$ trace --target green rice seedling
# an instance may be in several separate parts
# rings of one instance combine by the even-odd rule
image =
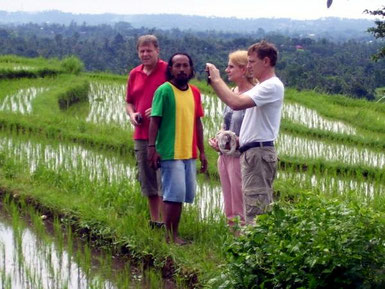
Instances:
[[[12,276],[9,272],[8,274],[8,270],[7,266],[9,265],[9,262],[7,262],[6,255],[6,249],[5,245],[1,240],[0,242],[0,265],[1,263],[0,270],[0,286],[3,288],[11,289],[12,287]]]
[[[44,115],[52,115],[52,109],[55,113],[59,112],[59,107],[62,106],[71,104],[77,100],[86,100],[82,95],[87,96],[88,84],[83,77],[77,77],[69,75],[65,75],[54,78],[34,79],[32,80],[28,79],[8,81],[0,80],[0,111],[17,112],[17,113],[28,114],[36,113],[41,116]]]
[[[45,233],[46,229],[45,226],[44,221],[47,217],[46,215],[42,214],[40,214],[35,210],[31,207],[27,207],[25,211],[27,211],[28,217],[31,221],[32,226],[34,229],[37,235],[41,236],[41,237],[43,241],[47,241],[49,240],[45,240],[46,235]]]
[[[324,171],[326,172],[305,172],[301,173],[294,171],[278,171],[277,182],[280,187],[286,185],[286,182],[291,181],[296,184],[296,189],[304,190],[308,190],[332,196],[336,196],[347,195],[351,197],[351,192],[355,192],[356,195],[367,201],[376,198],[377,195],[385,195],[385,186],[381,183],[371,180],[367,180],[359,177],[357,178],[349,175],[345,176],[339,174],[338,175],[334,169],[332,172]],[[284,190],[284,188],[280,188],[280,190]]]
[[[84,268],[86,274],[89,274],[91,269],[91,250],[89,246],[85,245],[84,247],[83,245],[82,257],[80,265]]]
[[[90,90],[88,94],[88,99],[90,106],[90,111],[86,119],[86,121],[94,123],[113,124],[118,126],[131,132],[133,129],[125,110],[125,96],[126,86],[123,84],[108,83],[100,82],[91,82],[90,86]]]
[[[59,220],[57,217],[54,217],[53,227],[55,239],[58,251],[58,252],[62,252],[63,251],[64,243],[63,229]]]
[[[14,142],[10,139],[0,139],[0,145],[3,151],[14,156],[16,161],[23,162],[29,162],[30,171],[37,176],[39,175],[39,166],[45,166],[50,169],[56,171],[62,169],[65,177],[65,171],[77,171],[87,175],[90,181],[103,180],[110,182],[114,180],[119,181],[124,180],[131,180],[135,174],[135,170],[126,162],[119,161],[116,156],[109,156],[95,153],[80,146],[71,145],[67,146],[63,144],[35,144],[30,141],[22,142]],[[56,185],[60,186],[60,175]]]
[[[126,75],[110,74],[112,73],[102,72],[87,72],[83,74],[86,76],[92,81],[104,82],[108,83],[115,82],[113,83],[127,84],[127,77]]]
[[[385,122],[385,105],[380,103],[380,104],[373,103],[363,100],[358,100],[338,95],[334,95],[320,94],[313,91],[309,91],[299,92],[289,88],[285,93],[285,98],[286,98],[316,110],[324,116],[334,119],[343,121],[344,123],[348,123],[357,128],[360,128],[374,132],[383,133],[385,132],[384,126]]]
[[[94,180],[104,181],[108,183],[115,181],[119,182],[131,180],[135,174],[135,170],[130,165],[122,163],[113,157],[105,158],[101,155],[97,155],[91,152],[75,146],[73,148],[62,145],[58,145],[57,147],[43,144],[34,146],[29,142],[21,146],[12,142],[7,142],[8,148],[14,150],[14,155],[18,157],[20,161],[27,161],[35,179],[51,179],[51,183],[58,187],[62,187],[64,179],[68,178],[67,183],[74,183],[71,187],[79,189],[79,184],[76,176],[88,175],[89,179],[84,186],[89,187]],[[201,209],[201,215],[204,219],[212,208],[221,206],[221,195],[219,191],[213,194],[211,188],[206,188],[204,184],[198,187],[200,193],[197,199],[198,205]],[[99,196],[105,200],[111,200],[116,197],[116,193],[110,194],[111,190],[107,188],[99,190],[103,193]],[[57,172],[53,175],[43,168],[44,165],[48,168]],[[133,183],[128,181],[128,186]],[[9,150],[8,154],[13,154]],[[121,192],[119,195],[124,196]],[[64,157],[68,154],[68,158]],[[215,216],[218,213],[214,212]],[[212,205],[210,203],[217,203]],[[80,180],[85,181],[85,179]]]
[[[16,94],[12,95],[7,95],[0,105],[0,111],[17,112],[23,114],[28,114],[32,113],[32,103],[35,98],[40,94],[46,91],[48,89],[42,88],[29,87],[25,90],[21,88]]]
[[[208,95],[202,94],[202,103],[204,110],[204,116],[202,120],[204,128],[204,134],[205,138],[210,138],[215,136],[218,131],[223,127],[221,127],[223,120],[223,114],[224,104],[216,97],[212,95]]]
[[[144,283],[141,287],[137,287],[140,288],[145,287],[151,289],[158,289],[164,288],[163,285],[163,281],[162,277],[160,273],[150,269],[151,270],[145,270],[143,275],[144,275],[143,279],[143,283]]]
[[[122,272],[121,276],[117,279],[116,284],[117,288],[133,288],[132,282],[133,283],[132,278],[133,280],[132,276],[135,274],[134,271],[129,263],[128,261],[128,263],[124,265],[121,272]]]
[[[357,132],[355,128],[340,121],[331,120],[327,119],[322,116],[315,110],[313,110],[297,103],[285,102],[282,112],[282,116],[283,120],[287,119],[293,122],[298,124],[303,125],[311,129],[317,129],[324,130],[336,133],[345,134],[350,134],[355,135]]]
[[[65,242],[67,249],[68,254],[68,258],[73,255],[73,249],[74,245],[73,240],[74,238],[71,226],[70,225],[66,225],[63,219],[61,219],[60,222],[64,225],[66,229],[64,234],[65,236]],[[68,263],[71,260],[67,260]]]
[[[385,161],[385,155],[381,152],[364,148],[360,148],[353,146],[342,144],[338,144],[325,141],[314,140],[302,137],[294,136],[287,134],[281,133],[278,138],[277,143],[277,150],[280,157],[294,157],[301,158],[305,163],[307,159],[318,159],[333,162],[341,162],[350,165],[361,165],[371,167],[381,168],[384,167]]]

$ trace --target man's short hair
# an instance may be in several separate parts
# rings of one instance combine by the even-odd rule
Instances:
[[[157,48],[159,47],[158,40],[156,36],[154,35],[143,35],[139,37],[137,41],[137,50],[138,50],[140,46],[145,45],[153,44],[154,47]]]
[[[171,67],[172,69],[173,62],[173,58],[177,55],[181,55],[186,56],[189,60],[189,64],[191,68],[191,74],[189,79],[192,79],[195,75],[195,70],[194,68],[192,59],[190,55],[186,53],[180,52],[176,52],[178,53],[175,53],[169,58],[167,71],[166,72],[166,77],[167,81],[168,81],[174,78],[173,77],[170,71]]]
[[[256,53],[259,59],[263,59],[267,56],[270,60],[270,64],[273,68],[275,66],[277,61],[278,55],[278,51],[274,44],[268,42],[264,40],[261,41],[252,45],[248,48],[248,56],[252,53]]]

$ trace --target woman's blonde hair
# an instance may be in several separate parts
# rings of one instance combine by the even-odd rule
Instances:
[[[235,51],[230,53],[228,57],[230,61],[234,63],[236,65],[243,68],[247,66],[248,58],[247,60],[248,54],[249,53],[245,50],[237,50]],[[258,82],[250,73],[246,73],[245,77],[250,83],[254,85]]]

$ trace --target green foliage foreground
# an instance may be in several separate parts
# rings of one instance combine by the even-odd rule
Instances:
[[[247,228],[242,236],[228,245],[228,262],[221,288],[385,288],[385,219],[371,208],[361,207],[352,203],[345,203],[335,200],[304,193],[293,204],[281,201],[275,204],[271,212],[258,218],[256,226]]]

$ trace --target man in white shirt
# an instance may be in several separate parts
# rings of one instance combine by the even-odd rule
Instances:
[[[213,64],[207,63],[206,68],[209,74],[210,82],[218,97],[231,108],[234,110],[246,109],[240,132],[239,139],[240,150],[242,154],[241,159],[242,187],[244,196],[245,214],[246,223],[253,223],[256,215],[265,213],[268,207],[273,200],[273,190],[272,186],[276,174],[277,156],[274,146],[274,142],[278,135],[280,124],[284,93],[284,87],[282,83],[275,73],[275,69],[278,53],[276,47],[272,44],[265,41],[262,41],[250,46],[248,50],[248,68],[253,75],[259,82],[254,88],[239,95],[233,93],[221,78],[219,71]]]

